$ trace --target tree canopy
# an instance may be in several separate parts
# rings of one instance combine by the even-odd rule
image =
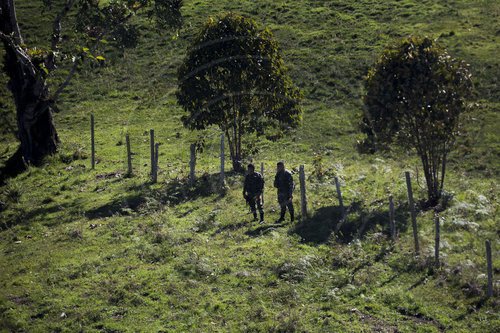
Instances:
[[[412,36],[398,44],[386,48],[373,69],[368,73],[365,86],[366,92],[364,97],[365,113],[362,129],[373,140],[378,143],[396,143],[406,148],[414,148],[422,161],[428,190],[429,201],[435,205],[440,196],[444,181],[446,158],[458,133],[460,114],[467,110],[466,99],[472,91],[472,83],[468,65],[450,56],[444,48],[431,38]]]
[[[261,30],[254,20],[231,13],[212,18],[202,26],[188,48],[187,55],[178,71],[179,88],[177,94],[178,102],[188,114],[182,118],[184,125],[191,129],[202,130],[216,124],[226,135],[234,168],[240,169],[242,154],[242,139],[245,134],[255,133],[260,136],[265,135],[270,139],[275,139],[283,135],[287,129],[298,126],[301,119],[301,110],[300,103],[302,96],[298,89],[292,84],[278,48],[278,44],[268,29]]]

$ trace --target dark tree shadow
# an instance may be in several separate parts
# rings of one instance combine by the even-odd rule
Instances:
[[[283,227],[287,225],[286,223],[275,223],[277,224],[263,225],[256,228],[250,229],[245,232],[246,235],[252,236],[254,237],[266,234],[266,233],[270,232],[275,229]]]
[[[14,177],[26,170],[26,167],[22,160],[22,155],[19,147],[13,155],[8,148],[6,150],[0,153],[0,160],[3,165],[0,169],[0,186],[3,185],[8,178]],[[13,135],[18,141],[18,137],[16,125],[15,114],[9,106],[0,101],[0,132],[4,137]]]
[[[188,177],[171,179],[164,183],[159,183],[160,188],[152,188],[150,183],[142,184],[138,186],[129,187],[126,192],[135,193],[131,195],[125,195],[99,207],[87,211],[85,215],[90,219],[108,217],[119,214],[122,215],[128,215],[139,212],[159,208],[163,205],[176,205],[202,197],[207,197],[215,194],[217,196],[216,200],[220,199],[226,195],[226,188],[221,188],[219,174],[210,174],[206,173],[196,179],[194,187],[190,188],[190,182]],[[229,172],[225,174],[229,177],[233,174]]]
[[[347,222],[342,220],[342,212],[340,206],[335,206],[323,207],[316,210],[312,216],[297,224],[291,232],[297,234],[302,238],[303,242],[319,244],[327,242],[334,235],[339,242],[348,243],[356,238],[360,239],[368,232],[375,229],[381,229],[388,236],[390,236],[390,232],[389,213],[387,208],[388,204],[374,209],[366,207],[361,201],[357,201],[346,207]],[[395,206],[395,224],[397,232],[406,232],[408,227],[409,213],[408,204]]]
[[[297,224],[292,232],[298,234],[305,243],[314,243],[318,244],[326,242],[334,231],[336,226],[342,218],[342,213],[339,206],[330,206],[328,207],[322,207],[316,210],[313,215]]]
[[[20,174],[27,170],[27,166],[24,162],[22,156],[21,150],[19,148],[13,155],[8,158],[3,167],[0,168],[0,186],[4,185],[6,181],[10,178],[14,178]]]
[[[213,236],[224,231],[230,230],[233,231],[241,228],[245,226],[251,222],[245,221],[243,221],[236,224],[227,224],[218,228],[213,232],[212,236]]]
[[[115,200],[102,206],[86,211],[85,215],[89,219],[93,219],[106,217],[110,217],[117,214],[124,215],[129,215],[133,211],[137,211],[140,206],[146,203],[146,196],[142,194],[136,194],[134,195],[126,196]]]
[[[162,189],[163,195],[162,200],[171,205],[175,205],[202,197],[206,197],[217,193],[219,199],[226,195],[226,189],[220,186],[220,173],[211,174],[205,173],[198,177],[197,177],[193,188],[190,187],[190,181],[188,177],[182,178],[178,178],[168,181]],[[238,173],[226,172],[226,177],[231,177],[232,175]]]
[[[21,225],[25,224],[33,219],[43,219],[46,226],[51,226],[57,224],[58,218],[48,218],[48,215],[59,212],[68,208],[64,203],[63,205],[51,206],[42,208],[38,208],[31,210],[27,212],[21,212],[21,214],[12,216],[7,216],[3,223],[0,223],[0,230],[5,230],[12,227],[16,225]]]
[[[390,228],[389,211],[387,207],[378,207],[374,210],[364,210],[365,215],[368,222],[368,227],[361,236],[371,229],[378,225],[382,227],[383,232],[390,236]],[[405,233],[408,229],[410,215],[408,203],[398,205],[395,204],[394,214],[395,216],[395,227],[398,233]]]

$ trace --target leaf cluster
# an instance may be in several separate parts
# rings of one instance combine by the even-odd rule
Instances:
[[[104,3],[99,0],[84,0],[78,3],[77,22],[77,30],[84,33],[88,40],[99,40],[103,38],[108,38],[120,48],[131,48],[137,45],[140,35],[141,25],[131,20],[135,16],[140,12],[144,12],[149,19],[155,23],[158,29],[172,28],[179,27],[182,23],[181,8],[182,4],[182,0],[116,0]]]
[[[203,25],[187,50],[187,56],[178,71],[179,89],[177,93],[178,102],[189,114],[182,119],[187,128],[201,130],[213,125],[226,129],[239,125],[244,133],[255,132],[262,135],[266,128],[272,128],[276,134],[284,126],[296,127],[300,120],[301,109],[299,103],[302,97],[298,89],[292,85],[278,48],[278,44],[268,29],[260,30],[255,21],[239,15],[229,13],[210,20]]]
[[[471,95],[472,87],[471,75],[469,72],[468,65],[451,57],[436,41],[426,37],[412,36],[398,44],[385,49],[374,68],[368,73],[365,86],[367,92],[364,97],[365,117],[362,128],[365,133],[374,134],[380,142],[390,143],[396,141],[408,148],[413,147],[425,149],[425,145],[438,142],[446,144],[452,141],[458,129],[459,114],[467,110],[466,98]]]

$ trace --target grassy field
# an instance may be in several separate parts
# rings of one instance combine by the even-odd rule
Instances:
[[[498,85],[500,49],[498,23],[500,7],[497,1],[372,1],[184,1],[185,26],[179,33],[144,31],[139,47],[123,54],[109,50],[105,67],[84,66],[63,95],[55,121],[62,142],[59,154],[13,178],[0,187],[0,330],[7,332],[167,331],[360,332],[492,332],[500,330],[499,301],[499,155],[500,105]],[[205,151],[197,157],[197,182],[194,189],[188,188],[189,146],[200,134],[187,131],[181,124],[182,111],[175,102],[176,72],[189,41],[204,21],[228,10],[254,18],[261,27],[268,27],[277,39],[292,78],[304,95],[302,125],[278,143],[250,137],[245,144],[258,148],[245,162],[265,163],[265,224],[253,223],[241,195],[243,175],[227,171],[225,189],[218,189],[220,132],[215,127],[201,134],[208,138]],[[439,213],[441,221],[441,268],[433,268],[435,211],[417,211],[421,256],[414,257],[404,171],[410,170],[416,199],[426,199],[423,176],[414,152],[399,150],[368,155],[357,152],[357,141],[363,139],[356,126],[362,109],[363,78],[385,45],[412,34],[430,35],[438,39],[450,53],[470,63],[475,86],[472,112],[464,117],[463,134],[450,158],[446,182],[447,209]],[[272,186],[275,162],[282,159],[296,173],[300,164],[305,164],[309,215],[294,223],[276,224],[279,209]],[[0,92],[0,165],[16,150],[14,106],[2,72]],[[37,1],[17,1],[18,15],[27,43],[42,43],[51,24]],[[158,184],[150,183],[149,130],[154,128],[160,147]],[[486,299],[485,239],[492,241],[495,297]],[[394,195],[398,236],[394,244],[388,235],[388,195]],[[97,166],[90,170],[90,114],[96,118]],[[126,178],[125,134],[131,135],[134,175]],[[341,215],[333,177],[339,177],[348,221],[340,226]],[[295,207],[299,211],[301,197],[296,192]]]

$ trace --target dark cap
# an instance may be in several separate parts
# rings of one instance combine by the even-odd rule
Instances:
[[[277,164],[277,166],[284,166],[284,163],[281,161],[280,160]]]
[[[249,163],[247,167],[252,169],[256,169],[255,168],[254,164],[250,163],[250,165]]]

